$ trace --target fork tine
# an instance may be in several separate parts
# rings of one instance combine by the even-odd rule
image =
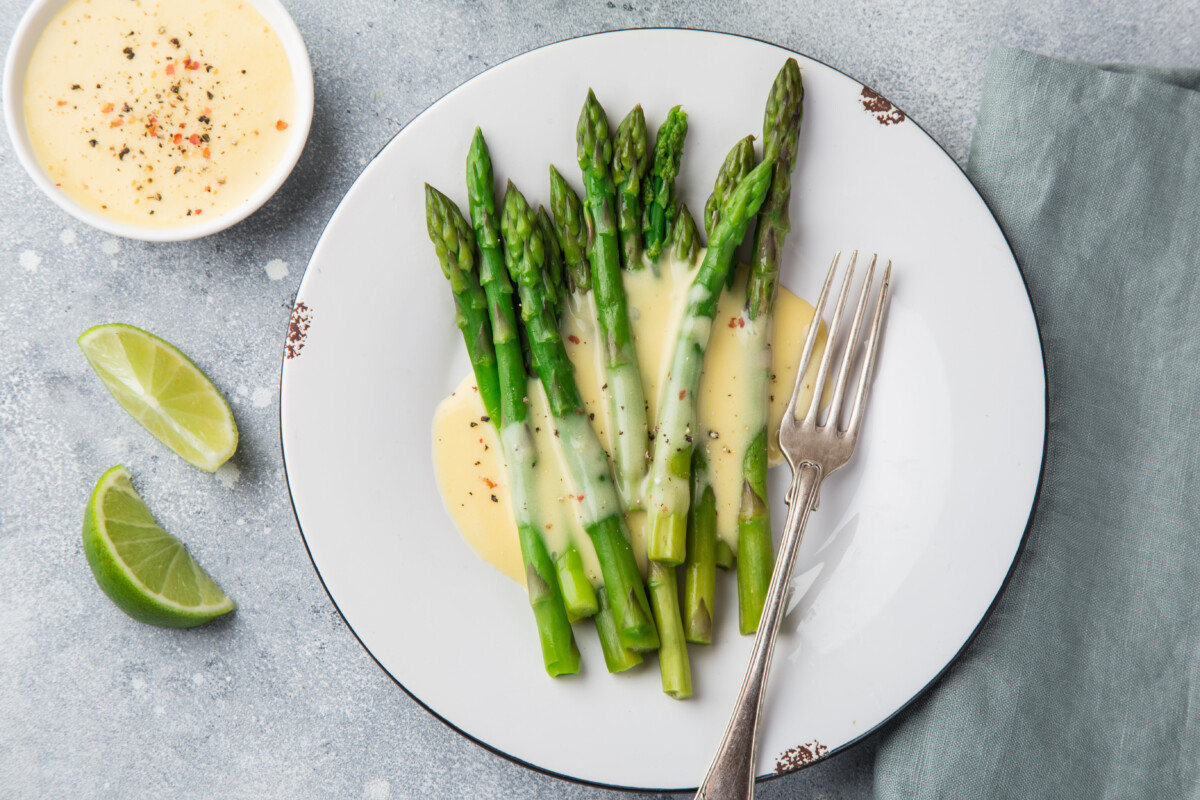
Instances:
[[[846,433],[851,437],[856,437],[870,387],[872,374],[882,327],[882,320],[889,291],[892,264],[889,259],[883,278],[873,317],[872,326],[864,359],[865,363],[859,379],[855,400]]]
[[[851,330],[842,357],[830,406],[830,420],[835,422],[840,419],[845,390],[854,354],[857,351],[862,322],[870,293],[877,261],[877,254],[873,254],[868,267],[857,304]]]
[[[804,419],[805,427],[815,425],[820,409],[820,400],[828,375],[836,340],[854,271],[858,252],[854,250],[851,255],[846,275],[843,281],[828,332],[826,345],[814,384],[814,399]]]
[[[797,401],[802,389],[814,348],[822,317],[824,308],[832,282],[841,254],[840,250],[835,253],[813,313],[812,321],[809,326],[805,341],[793,390],[788,404],[784,412],[783,425],[794,425]]]

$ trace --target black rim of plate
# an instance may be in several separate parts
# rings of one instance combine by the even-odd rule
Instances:
[[[1049,424],[1049,382],[1046,370],[1045,347],[1040,324],[1028,284],[1006,233],[1000,225],[987,202],[959,164],[926,129],[906,114],[906,120],[914,125],[934,143],[960,172],[974,190],[1000,231],[1020,277],[1033,315],[1043,369],[1044,393],[1044,419],[1042,449],[1038,478],[1025,527],[1009,568],[996,594],[973,630],[953,656],[925,685],[870,729],[809,762],[788,770],[757,777],[756,784],[790,775],[844,753],[890,724],[942,679],[975,640],[993,613],[1009,585],[1026,546],[1040,499],[1045,473]],[[699,786],[688,788],[636,787],[592,781],[565,774],[525,761],[474,736],[448,720],[406,688],[402,682],[383,665],[351,625],[327,586],[314,559],[297,512],[290,482],[283,433],[281,392],[280,405],[280,447],[291,507],[303,544],[322,587],[347,628],[374,662],[405,694],[446,727],[478,746],[512,763],[545,775],[579,785],[624,792],[657,793],[693,793]],[[375,160],[412,122],[462,87],[501,65],[539,50],[582,39],[638,31],[684,31],[734,37],[764,44],[807,59],[830,69],[869,89],[866,85],[847,73],[827,63],[758,37],[699,28],[654,26],[642,28],[622,28],[595,32],[547,43],[504,59],[463,81],[442,95],[398,129],[360,171],[356,183]],[[311,256],[297,289],[298,296],[311,265]],[[280,377],[281,388],[286,359],[281,357]],[[328,221],[317,240],[318,246],[328,228]]]

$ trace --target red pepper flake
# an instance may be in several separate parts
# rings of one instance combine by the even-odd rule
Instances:
[[[211,152],[209,147],[205,147],[202,152],[203,158],[207,159],[211,159]]]
[[[584,494],[581,494],[576,496],[577,501],[582,502],[584,498]]]
[[[678,395],[678,399],[681,401],[685,399],[687,392],[687,390],[681,390]]]
[[[156,125],[151,124],[149,127],[147,132],[149,136],[157,138],[158,133],[158,129]]]
[[[198,146],[201,142],[199,135],[193,134],[188,138],[188,142],[194,146]]]
[[[122,126],[124,123],[123,119],[118,118],[114,120],[110,123],[110,128],[114,128]]]
[[[182,134],[176,132],[172,138],[172,143],[177,145],[181,143],[182,139]]]
[[[580,344],[580,339],[576,335],[572,334],[567,337],[570,342],[577,345]]]
[[[57,106],[61,107],[67,105],[67,101],[63,100],[58,100],[57,102]]]
[[[158,121],[156,117],[152,115],[149,119],[149,123],[153,125],[156,125]]]
[[[276,122],[276,130],[281,131],[285,130],[288,126],[288,123],[281,119]]]
[[[198,61],[192,61],[186,64],[187,70],[198,70],[200,65]]]
[[[175,64],[168,64],[165,69],[165,73],[168,75],[175,75]]]
[[[111,113],[114,109],[114,103],[108,103],[101,109],[102,113]]]
[[[498,484],[486,477],[482,477],[481,479],[489,489],[494,489]]]
[[[201,214],[203,209],[196,209],[195,212],[196,215],[200,215]]]
[[[744,328],[745,326],[745,319],[740,317],[738,319],[738,324],[739,328]]]

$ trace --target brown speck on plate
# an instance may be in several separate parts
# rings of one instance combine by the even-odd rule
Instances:
[[[289,323],[285,345],[285,358],[290,360],[298,356],[306,343],[312,319],[312,313],[305,303],[301,301],[296,303],[293,308]]]
[[[906,120],[906,115],[889,101],[868,87],[863,87],[860,97],[860,101],[865,111],[875,116],[876,120],[883,126],[887,126],[901,123]]]
[[[812,742],[790,748],[776,758],[775,770],[776,774],[783,774],[793,771],[822,758],[829,753],[829,748],[814,739]]]

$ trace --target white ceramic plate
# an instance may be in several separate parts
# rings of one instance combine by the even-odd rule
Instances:
[[[573,130],[589,84],[616,121],[638,101],[655,129],[669,107],[680,102],[690,115],[680,193],[693,209],[702,207],[725,152],[741,135],[759,132],[767,89],[790,51],[729,34],[647,29],[596,35],[551,45],[498,65],[449,93],[405,127],[367,168],[348,193],[317,246],[299,291],[282,377],[281,428],[288,482],[306,545],[329,594],[363,645],[392,677],[431,711],[470,738],[528,765],[577,780],[627,787],[670,789],[697,785],[723,731],[752,642],[736,633],[734,583],[728,574],[719,584],[717,644],[691,650],[696,697],[679,703],[662,695],[654,660],[632,674],[608,675],[593,633],[581,628],[584,674],[554,681],[544,676],[524,591],[481,561],[460,539],[443,508],[431,469],[431,420],[436,405],[470,369],[453,318],[452,298],[424,228],[423,183],[435,184],[465,207],[464,162],[474,126],[486,131],[500,187],[510,177],[533,199],[548,200],[547,164],[552,161],[579,187]],[[760,743],[759,774],[786,771],[861,738],[909,702],[949,664],[985,617],[1019,551],[1039,485],[1045,429],[1045,384],[1039,337],[1025,286],[1003,235],[979,195],[951,159],[924,132],[851,78],[800,55],[807,96],[782,282],[813,299],[835,249],[877,251],[895,262],[894,295],[866,428],[855,462],[827,485],[798,560],[795,597],[778,645]],[[773,474],[776,525],[782,521],[783,468]]]

